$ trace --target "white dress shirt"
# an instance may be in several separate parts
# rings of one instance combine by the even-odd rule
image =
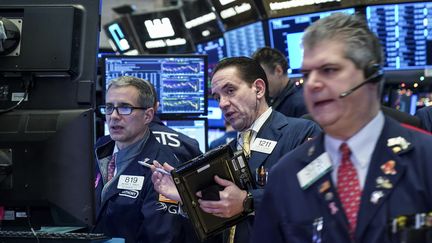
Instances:
[[[372,155],[379,137],[382,131],[384,124],[384,116],[381,110],[366,126],[365,126],[354,135],[346,141],[339,140],[326,134],[324,140],[325,151],[328,153],[332,162],[333,169],[332,174],[332,179],[335,185],[337,184],[337,173],[341,160],[341,153],[339,149],[343,142],[347,143],[351,151],[351,155],[350,158],[357,172],[360,184],[360,188],[363,189],[365,182]]]

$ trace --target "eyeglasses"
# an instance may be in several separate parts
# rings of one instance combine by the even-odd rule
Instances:
[[[119,115],[130,115],[133,111],[134,109],[138,109],[145,110],[149,108],[147,107],[142,107],[124,106],[120,106],[116,107],[111,105],[102,105],[100,106],[99,107],[99,111],[104,115],[110,115],[116,110]]]

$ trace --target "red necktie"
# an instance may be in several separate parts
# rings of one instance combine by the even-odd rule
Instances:
[[[118,153],[114,153],[112,156],[111,160],[108,163],[107,170],[108,172],[107,181],[110,181],[114,176],[115,169],[115,165],[116,155]]]
[[[360,185],[358,177],[357,172],[350,158],[351,152],[347,144],[343,143],[340,148],[341,154],[342,154],[341,163],[339,166],[337,176],[337,183],[338,193],[342,203],[344,210],[346,216],[349,222],[350,230],[350,234],[352,238],[353,238],[356,227],[358,210],[359,210],[361,194]]]

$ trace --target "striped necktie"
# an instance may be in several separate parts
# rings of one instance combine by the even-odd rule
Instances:
[[[251,138],[252,130],[248,130],[244,132],[243,132],[241,136],[242,136],[243,150],[244,154],[245,152],[246,157],[249,157],[251,152],[250,151],[250,142]]]
[[[118,153],[114,153],[112,156],[112,157],[108,163],[107,168],[107,181],[109,181],[114,177],[115,167],[115,162],[117,154]]]

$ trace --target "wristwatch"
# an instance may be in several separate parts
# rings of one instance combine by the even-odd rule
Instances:
[[[247,194],[246,198],[244,199],[243,204],[244,212],[248,214],[254,211],[254,201],[252,193],[248,191]]]

